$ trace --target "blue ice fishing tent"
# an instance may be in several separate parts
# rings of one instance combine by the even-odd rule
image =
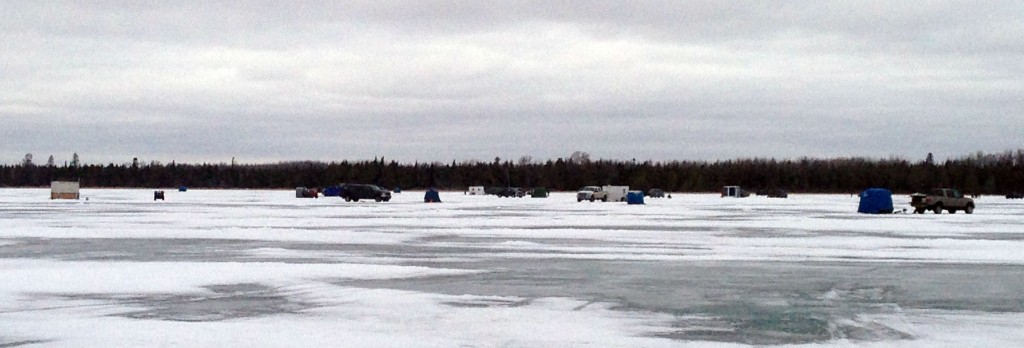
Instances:
[[[341,193],[341,187],[339,186],[329,186],[331,187],[326,187],[323,192],[324,197],[340,197]]]
[[[858,209],[858,213],[879,214],[891,214],[894,209],[892,199],[892,194],[890,190],[881,188],[871,188],[864,191],[860,194],[860,201]]]
[[[439,194],[437,190],[433,188],[431,188],[426,191],[424,201],[427,203],[440,203],[441,201],[439,197]]]
[[[644,193],[641,191],[629,191],[627,194],[627,204],[633,205],[634,204],[645,204],[644,201]]]

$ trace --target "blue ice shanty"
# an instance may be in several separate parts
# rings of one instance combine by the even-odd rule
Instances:
[[[341,186],[331,186],[324,189],[323,194],[326,197],[340,197],[342,191]]]
[[[891,191],[883,188],[870,188],[860,193],[860,201],[858,209],[858,213],[879,214],[891,214],[894,210]]]
[[[644,193],[641,191],[629,191],[626,198],[627,200],[627,204],[631,205],[638,204],[644,204]]]
[[[424,199],[424,202],[429,203],[440,203],[441,201],[439,197],[439,194],[437,190],[433,188],[431,188],[426,191]]]

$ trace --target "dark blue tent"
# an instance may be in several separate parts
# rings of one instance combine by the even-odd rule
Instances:
[[[187,187],[185,186],[179,186],[179,192],[185,192],[187,191]]]
[[[438,191],[435,189],[431,188],[426,191],[424,201],[427,203],[439,203],[441,202]]]
[[[879,214],[891,214],[894,209],[892,199],[892,194],[890,190],[881,188],[871,188],[864,191],[860,194],[860,203],[858,209],[858,213]]]
[[[331,186],[324,189],[323,194],[326,197],[340,197],[341,193],[341,187],[339,186]]]
[[[645,204],[644,201],[644,193],[640,191],[629,191],[627,194],[627,204],[633,205],[634,204]]]

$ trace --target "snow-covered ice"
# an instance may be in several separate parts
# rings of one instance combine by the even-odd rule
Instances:
[[[152,190],[83,189],[79,201],[51,201],[44,189],[0,189],[0,347],[163,346],[491,347],[604,346],[633,347],[743,346],[764,344],[821,347],[869,346],[873,347],[1012,346],[1024,341],[1024,202],[994,197],[979,198],[975,214],[856,214],[858,196],[793,194],[787,200],[756,197],[733,199],[711,194],[674,194],[672,199],[647,199],[647,205],[576,202],[573,193],[555,193],[544,199],[474,196],[442,191],[442,204],[422,204],[423,192],[396,193],[392,202],[346,202],[336,198],[296,199],[290,190],[195,190],[166,193],[166,201],[152,201]],[[909,206],[909,197],[894,196],[898,210]]]

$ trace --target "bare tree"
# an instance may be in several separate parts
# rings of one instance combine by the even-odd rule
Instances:
[[[579,151],[575,151],[570,155],[569,160],[570,163],[581,165],[590,164],[590,155],[586,152]]]
[[[532,157],[527,155],[523,155],[525,156],[520,157],[518,161],[518,165],[522,166],[526,166],[531,164],[534,162]]]

